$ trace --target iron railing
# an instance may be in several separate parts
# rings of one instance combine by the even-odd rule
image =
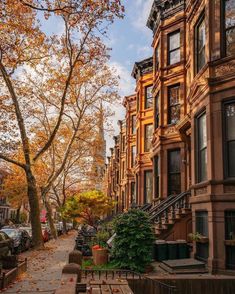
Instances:
[[[82,269],[82,283],[77,285],[77,293],[83,293],[82,289],[85,289],[85,282],[88,282],[90,280],[105,280],[120,279],[124,279],[128,281],[129,286],[135,294],[177,294],[179,293],[177,289],[174,285],[167,284],[160,281],[152,279],[140,274],[133,271],[127,270],[98,270]]]

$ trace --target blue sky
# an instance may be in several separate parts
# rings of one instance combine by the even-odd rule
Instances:
[[[125,0],[123,1],[125,8],[125,18],[122,20],[117,20],[110,28],[108,35],[107,43],[112,49],[110,63],[116,70],[120,77],[120,83],[119,92],[122,97],[134,93],[135,85],[135,81],[131,76],[132,69],[135,62],[146,58],[152,56],[152,49],[151,45],[152,39],[152,31],[146,27],[147,20],[153,1],[154,0]],[[124,118],[125,112],[121,106],[115,109],[115,115],[113,120],[114,134],[118,134],[118,130],[117,121]],[[107,135],[106,139],[107,141],[107,151],[113,145],[112,136]]]
[[[135,81],[131,76],[132,69],[135,62],[142,60],[152,55],[152,50],[151,46],[152,38],[152,31],[146,27],[147,20],[153,1],[154,0],[122,0],[125,7],[125,18],[117,21],[109,27],[108,36],[105,41],[108,46],[112,48],[111,54],[110,65],[115,68],[117,73],[120,77],[120,81],[119,92],[122,98],[127,95],[133,94],[135,87]],[[121,105],[114,107],[115,114],[112,120],[114,129],[114,133],[106,135],[107,146],[107,150],[109,154],[109,148],[113,146],[113,135],[118,134],[119,128],[117,124],[117,120],[124,119],[125,114],[125,110]],[[44,22],[43,27],[47,33],[57,33],[63,30],[62,23],[56,23],[55,18],[51,17],[48,22]]]

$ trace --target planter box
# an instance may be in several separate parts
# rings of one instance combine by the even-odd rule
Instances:
[[[93,259],[94,265],[103,265],[108,263],[108,250],[106,249],[97,249],[99,250],[94,250],[95,252],[94,251]]]
[[[232,240],[226,240],[224,241],[225,245],[230,246],[235,246],[235,240],[234,239]]]

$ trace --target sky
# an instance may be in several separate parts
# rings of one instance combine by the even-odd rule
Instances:
[[[110,63],[116,70],[120,78],[119,92],[122,97],[133,94],[135,89],[135,80],[130,76],[135,62],[140,61],[151,56],[152,56],[152,49],[151,45],[152,41],[152,32],[146,25],[153,1],[154,0],[124,0],[123,3],[125,7],[125,16],[123,20],[118,20],[110,27],[108,35],[107,44],[112,47]],[[119,128],[117,124],[117,121],[125,118],[125,110],[121,105],[115,109],[115,115],[113,119],[114,135],[117,135]],[[112,136],[108,135],[106,136],[107,148],[107,154],[109,154],[109,148],[114,145]]]
[[[123,100],[124,96],[133,94],[135,89],[135,80],[130,76],[135,62],[140,61],[151,56],[152,56],[152,49],[151,45],[152,39],[152,32],[146,25],[153,1],[154,0],[122,0],[122,2],[125,7],[125,15],[124,19],[117,19],[109,28],[107,39],[104,40],[108,47],[112,48],[110,61],[110,65],[115,68],[116,72],[120,76],[119,93]],[[109,148],[114,146],[113,136],[118,134],[119,130],[118,121],[124,119],[125,115],[125,109],[120,105],[114,108],[115,114],[112,120],[114,131],[106,134],[107,151],[107,155],[109,155]],[[62,23],[56,23],[52,16],[47,23],[44,22],[44,30],[48,33],[58,33],[63,31]]]

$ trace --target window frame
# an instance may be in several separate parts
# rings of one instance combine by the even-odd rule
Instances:
[[[198,49],[199,37],[199,29],[204,20],[205,23],[205,11],[203,11],[199,17],[194,28],[194,47],[195,65],[195,75],[200,72],[200,71],[206,64],[206,41],[204,46],[205,54],[205,63],[199,69],[199,53]]]
[[[182,30],[178,29],[177,30],[172,32],[167,35],[167,65],[170,66],[178,64],[181,60],[181,31]],[[172,50],[170,50],[170,37],[174,35],[177,35],[175,34],[179,34],[179,47],[176,48]],[[176,63],[171,63],[171,53],[177,51],[178,49],[180,53],[180,57],[179,61],[175,62]]]
[[[150,126],[152,126],[152,132],[153,130],[153,124],[152,123],[148,124],[145,124],[144,127],[144,152],[150,152],[151,148],[151,146],[148,151],[146,147],[147,146],[148,140],[149,138],[151,141],[148,143],[150,143],[150,145],[153,137],[153,133],[151,137],[152,138],[150,138],[146,136],[147,132],[147,128]]]
[[[134,135],[136,134],[136,114],[132,114],[131,117],[131,134]]]
[[[222,114],[223,126],[222,124],[223,132],[223,151],[224,157],[223,155],[224,162],[223,166],[224,170],[224,177],[227,179],[233,179],[235,178],[234,176],[230,176],[229,171],[229,165],[230,159],[229,161],[228,146],[228,142],[232,142],[235,140],[227,140],[227,125],[226,112],[225,114],[226,109],[226,105],[232,104],[234,103],[235,105],[235,98],[234,98],[223,102],[222,107]]]
[[[226,4],[224,0],[221,0],[221,53],[222,57],[232,56],[235,55],[235,51],[234,54],[227,55],[227,31],[233,29],[235,29],[235,25],[228,28],[226,28]]]
[[[152,185],[150,186],[152,194],[151,197],[153,201],[153,173],[152,169],[147,169],[149,170],[144,170],[144,204],[151,203],[151,201],[149,202],[147,202],[148,198],[147,200],[147,174],[151,174],[151,183]]]
[[[137,155],[136,150],[136,145],[132,145],[131,148],[131,167],[132,169],[135,165],[136,153]],[[133,151],[135,147],[135,153]],[[135,155],[135,159],[133,155],[135,154]]]
[[[156,95],[154,101],[155,99],[154,110],[154,127],[155,131],[159,126],[160,120],[160,100],[159,102],[160,98],[160,93],[159,91]]]
[[[155,155],[157,156],[154,156],[154,186],[155,198],[159,198],[160,196],[160,171],[159,173],[160,167],[160,160],[159,155]]]
[[[178,83],[167,87],[167,99],[168,99],[167,103],[168,109],[167,111],[168,115],[167,119],[168,125],[173,125],[177,123],[180,119],[181,104],[180,101],[180,83]],[[171,89],[173,89],[174,88],[178,88],[178,103],[176,104],[172,104],[171,106],[170,101],[170,93]],[[177,108],[175,107],[179,107],[179,117],[177,121],[176,122],[172,122],[171,115],[171,109],[173,108]]]
[[[196,130],[195,135],[196,133],[196,152],[195,156],[196,160],[196,182],[199,183],[206,181],[207,181],[208,177],[208,172],[206,168],[206,179],[202,179],[200,174],[201,166],[199,152],[201,152],[206,149],[206,155],[208,159],[207,149],[208,147],[208,137],[207,126],[207,122],[206,125],[206,135],[207,139],[206,142],[206,147],[205,147],[200,150],[199,149],[199,120],[203,115],[207,116],[206,109],[204,109],[195,117],[196,121],[195,122]]]
[[[148,89],[151,88],[152,88],[153,91],[153,85],[151,84],[152,85],[145,86],[145,101],[144,99],[145,103],[145,110],[148,109],[152,108],[153,106],[153,94],[151,90],[151,96],[152,97],[148,98]],[[151,103],[152,106],[149,106],[148,104],[150,99]]]
[[[157,72],[160,68],[160,41],[159,41],[155,49],[155,72]]]

